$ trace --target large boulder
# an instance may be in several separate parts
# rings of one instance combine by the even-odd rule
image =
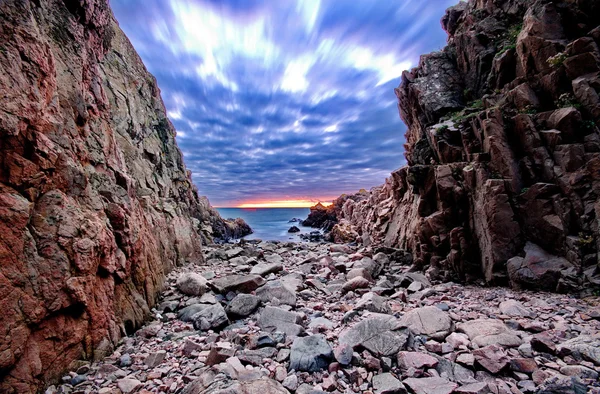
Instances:
[[[303,328],[300,324],[302,320],[301,316],[293,312],[291,312],[275,307],[267,306],[261,311],[258,324],[263,330],[275,332],[276,331],[282,332],[289,336],[297,336],[305,332]]]
[[[525,247],[525,257],[514,257],[507,262],[507,269],[511,285],[515,288],[520,289],[528,289],[554,291],[558,289],[559,282],[562,277],[573,273],[573,265],[566,258],[555,256],[547,252],[535,244],[528,242]]]
[[[291,348],[289,370],[315,372],[327,368],[330,362],[333,358],[333,350],[323,335],[318,334],[304,337],[297,337],[294,341]]]
[[[216,291],[222,294],[226,294],[231,291],[246,293],[250,293],[254,291],[265,283],[265,280],[259,275],[230,275],[215,279],[210,282]]]
[[[187,272],[180,275],[176,283],[177,288],[183,293],[188,295],[201,296],[206,292],[207,288],[207,281],[202,275],[195,273],[191,272]]]
[[[342,344],[348,345],[354,348],[362,347],[377,355],[386,356],[390,356],[395,355],[406,346],[410,334],[405,330],[401,330],[401,325],[397,319],[389,315],[375,315],[375,316],[362,321],[351,328],[347,329],[340,334],[339,341]]]
[[[427,307],[417,308],[408,312],[400,319],[399,324],[403,327],[408,327],[415,335],[424,335],[435,339],[442,340],[450,333],[452,326],[452,321],[447,313],[434,306],[429,306]]]

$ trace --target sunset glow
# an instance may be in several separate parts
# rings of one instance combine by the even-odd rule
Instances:
[[[313,206],[317,204],[317,201],[301,200],[281,200],[279,201],[273,201],[251,202],[241,204],[236,207],[238,208],[308,208]],[[332,204],[331,200],[327,202],[321,202],[322,205],[327,206]]]

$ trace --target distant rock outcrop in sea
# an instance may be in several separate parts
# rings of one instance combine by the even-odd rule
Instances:
[[[109,353],[123,335],[132,333],[149,315],[163,286],[165,274],[182,263],[203,263],[201,238],[235,237],[245,232],[245,223],[225,223],[204,199],[199,198],[175,141],[175,131],[167,117],[158,86],[117,24],[106,0],[67,1],[51,0],[33,1],[9,0],[0,2],[0,300],[3,312],[0,317],[0,393],[36,393],[40,387],[58,379],[74,360],[100,358]]]
[[[421,57],[418,67],[403,74],[400,86],[396,89],[401,117],[407,125],[405,155],[408,165],[393,172],[384,185],[349,198],[345,195],[335,202],[335,218],[328,218],[329,223],[338,221],[331,233],[342,232],[368,245],[380,245],[408,250],[413,254],[415,268],[424,269],[433,279],[465,279],[483,277],[488,283],[535,289],[566,292],[600,285],[599,247],[600,243],[600,3],[594,0],[570,1],[511,1],[464,1],[447,10],[441,24],[448,34],[448,47]]]

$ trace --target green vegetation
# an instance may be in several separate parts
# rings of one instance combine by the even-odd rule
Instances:
[[[596,127],[596,125],[595,121],[591,120],[585,120],[581,122],[581,127],[586,131],[594,131]]]
[[[568,57],[562,52],[560,52],[554,56],[548,58],[547,61],[548,64],[553,67],[558,67],[562,65],[566,59]]]
[[[592,245],[594,241],[594,237],[591,235],[580,232],[579,235],[579,244],[582,246],[588,246]]]
[[[500,55],[507,51],[511,49],[516,49],[516,44],[518,36],[522,29],[522,24],[515,24],[510,27],[507,32],[503,39],[502,46],[500,46],[497,55]]]
[[[466,107],[462,110],[454,112],[448,114],[448,117],[455,123],[461,123],[476,116],[484,110],[484,104],[482,99],[478,99],[472,101],[468,103]]]
[[[521,194],[527,193],[526,192],[530,189],[527,187],[521,189]]]
[[[560,95],[560,96],[556,101],[555,103],[556,107],[561,108],[573,107],[577,109],[581,109],[581,104],[578,103],[573,95],[569,93],[564,93]]]
[[[437,134],[443,133],[447,131],[448,131],[449,127],[447,125],[443,125],[443,126],[437,128],[436,131]]]
[[[534,107],[530,105],[518,111],[520,114],[524,114],[533,115],[538,113],[538,110]]]

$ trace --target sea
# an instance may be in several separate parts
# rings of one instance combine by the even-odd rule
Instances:
[[[298,220],[305,220],[310,212],[310,208],[217,208],[217,210],[223,218],[243,218],[255,232],[243,238],[247,240],[260,239],[265,241],[270,240],[297,242],[301,242],[300,234],[307,234],[318,229],[303,226],[298,223]],[[301,231],[297,233],[287,233],[291,226],[297,226]]]

